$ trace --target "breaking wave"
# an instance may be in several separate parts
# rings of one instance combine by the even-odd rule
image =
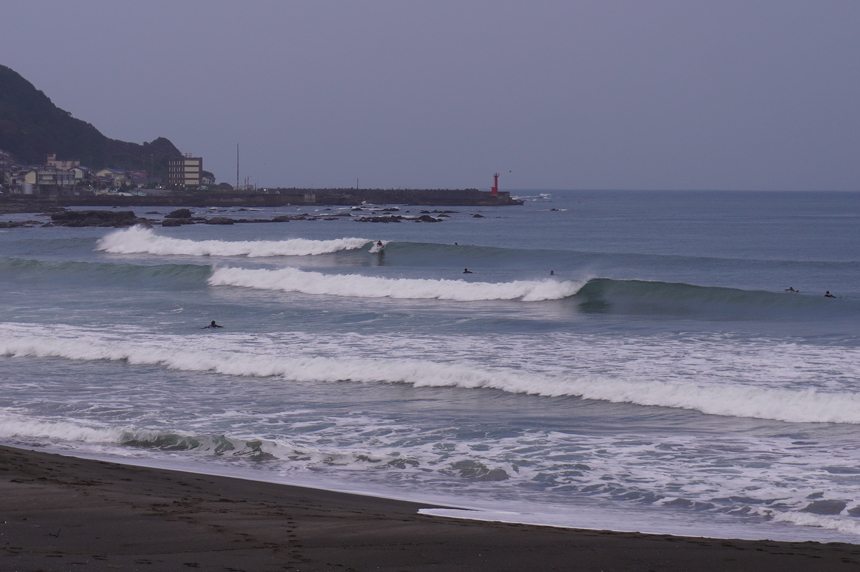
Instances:
[[[345,238],[330,240],[290,239],[279,241],[233,241],[211,240],[198,241],[156,235],[152,229],[137,226],[113,232],[100,239],[97,244],[97,250],[115,254],[139,254],[205,256],[244,256],[249,257],[302,256],[327,254],[345,250],[359,249],[373,241],[360,238]]]
[[[540,301],[562,299],[573,295],[582,287],[582,282],[546,280],[525,280],[502,283],[470,282],[463,280],[437,279],[386,278],[349,274],[327,274],[303,271],[295,268],[286,268],[277,270],[232,268],[217,268],[207,282],[214,286],[234,286],[311,294],[370,298],[433,299],[463,301],[504,300]]]
[[[6,439],[19,437],[57,439],[69,441],[89,442],[96,443],[121,441],[123,429],[108,427],[94,427],[86,426],[70,421],[57,421],[41,420],[13,414],[2,414],[0,418],[0,439]]]
[[[173,451],[195,450],[208,451],[218,454],[228,451],[241,455],[259,451],[260,442],[255,440],[247,441],[222,435],[187,435],[178,433],[128,427],[106,427],[75,420],[38,419],[10,412],[0,412],[0,439],[55,439],[67,442],[96,443],[117,443],[134,447]]]
[[[751,315],[792,316],[805,311],[818,315],[828,311],[841,313],[857,306],[853,300],[831,300],[816,296],[664,282],[599,278],[578,281],[553,279],[523,280],[496,283],[446,279],[388,278],[351,274],[328,274],[289,267],[281,269],[249,269],[234,267],[222,267],[214,270],[207,282],[213,286],[231,286],[319,295],[367,298],[432,299],[462,301],[517,300],[532,302],[571,298],[583,312],[683,315],[688,314],[712,315],[721,318],[737,318]]]
[[[837,515],[832,516],[828,515],[819,515],[806,512],[784,511],[772,510],[768,512],[772,519],[777,522],[784,522],[804,526],[810,526],[843,532],[856,535],[860,535],[860,525],[855,518],[851,517],[847,518]]]
[[[694,380],[661,379],[648,376],[637,379],[613,375],[612,368],[595,373],[584,371],[533,372],[515,368],[477,366],[467,362],[442,362],[420,359],[350,357],[284,356],[277,350],[258,350],[255,346],[241,345],[241,338],[232,339],[228,346],[205,346],[201,337],[132,335],[125,333],[101,333],[77,328],[33,327],[17,324],[2,324],[0,328],[0,357],[55,357],[86,361],[104,360],[123,361],[132,365],[156,365],[176,370],[250,377],[278,377],[301,382],[351,382],[405,384],[417,387],[455,387],[467,389],[487,389],[551,397],[574,397],[611,402],[694,410],[715,415],[769,419],[788,422],[860,424],[860,394],[849,391],[822,391],[812,388],[749,385],[742,382],[699,383]],[[848,361],[855,359],[849,349]]]

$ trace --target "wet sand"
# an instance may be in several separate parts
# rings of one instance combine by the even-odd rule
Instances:
[[[92,570],[185,571],[192,569],[247,572],[286,570],[309,571],[548,571],[552,570],[613,571],[831,571],[860,569],[860,545],[707,539],[568,529],[436,518],[417,514],[420,504],[297,487],[100,462],[0,446],[0,571],[88,571]]]

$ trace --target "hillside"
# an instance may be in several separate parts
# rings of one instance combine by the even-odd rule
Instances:
[[[44,164],[47,153],[56,153],[60,160],[80,160],[82,164],[94,169],[106,167],[122,167],[128,169],[149,171],[154,164],[154,176],[166,177],[168,158],[181,156],[180,152],[168,139],[160,137],[149,143],[137,144],[108,138],[87,122],[72,117],[70,113],[57,107],[46,95],[15,71],[0,64],[0,148],[14,155],[19,162],[27,164]]]

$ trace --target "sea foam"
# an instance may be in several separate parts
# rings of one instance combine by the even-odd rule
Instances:
[[[301,256],[325,254],[346,250],[355,250],[363,247],[373,241],[360,238],[345,238],[330,240],[291,239],[279,241],[248,241],[196,240],[174,238],[156,235],[152,229],[137,226],[113,232],[100,239],[97,244],[97,250],[115,254],[139,254],[205,256],[241,256],[252,257]]]
[[[434,279],[387,278],[349,274],[328,274],[304,271],[294,268],[286,268],[275,270],[227,267],[215,269],[208,282],[214,286],[237,286],[257,289],[325,295],[368,298],[433,299],[463,301],[502,300],[521,300],[527,302],[562,299],[574,295],[585,282],[550,280],[520,280],[500,283],[470,282],[464,280]]]
[[[62,421],[40,420],[11,413],[0,412],[0,439],[6,439],[23,437],[30,438],[38,438],[61,439],[67,441],[73,441],[99,443],[106,442],[121,442],[124,431],[120,428],[106,427],[92,427],[69,421]]]
[[[551,397],[574,397],[611,402],[694,410],[713,415],[768,419],[791,422],[860,424],[860,396],[852,391],[800,386],[754,385],[728,379],[708,383],[678,377],[669,366],[649,370],[649,375],[634,377],[627,375],[622,364],[609,359],[597,371],[565,369],[546,371],[527,370],[517,364],[509,367],[480,365],[458,358],[454,361],[392,357],[302,355],[277,343],[260,345],[258,337],[251,340],[247,335],[219,336],[183,336],[115,331],[103,332],[81,328],[35,326],[8,323],[0,325],[0,357],[56,357],[87,361],[103,360],[122,361],[132,365],[156,365],[175,370],[249,377],[281,377],[288,380],[328,383],[346,381],[370,383],[408,384],[417,387],[454,387],[466,389],[487,389]],[[857,358],[846,349],[848,362]]]

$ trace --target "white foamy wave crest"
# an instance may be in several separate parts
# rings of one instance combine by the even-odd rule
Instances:
[[[113,442],[120,442],[124,433],[123,429],[117,428],[99,428],[89,427],[66,421],[50,421],[33,419],[13,414],[0,414],[0,439],[25,438],[60,439],[66,441],[73,441],[94,443]]]
[[[692,384],[657,382],[642,382],[632,383],[613,379],[578,387],[579,391],[573,394],[586,398],[613,402],[696,410],[708,414],[807,423],[841,423],[860,424],[860,413],[856,409],[860,404],[860,395],[841,393],[822,393],[811,389],[802,391],[760,388],[745,385],[707,386]]]
[[[97,250],[118,254],[186,255],[191,256],[236,256],[259,257],[317,255],[361,248],[372,241],[360,238],[346,238],[331,240],[292,239],[279,241],[232,241],[210,240],[199,241],[159,236],[150,229],[137,226],[111,233],[99,240],[97,244]]]
[[[855,518],[836,515],[820,515],[807,512],[792,512],[768,511],[773,520],[779,522],[787,522],[798,525],[805,526],[810,526],[858,535],[860,535],[860,522]]]
[[[43,439],[94,444],[113,443],[134,443],[158,445],[160,441],[169,441],[172,446],[183,440],[193,440],[194,446],[200,449],[215,449],[217,445],[211,437],[203,436],[195,439],[191,437],[174,434],[167,434],[152,430],[127,427],[95,427],[68,420],[38,419],[0,411],[0,439],[5,440],[28,439]]]
[[[302,271],[295,268],[287,268],[276,270],[231,268],[217,268],[207,282],[211,285],[234,286],[311,294],[370,298],[429,299],[464,301],[499,300],[511,300],[520,299],[527,302],[562,299],[574,295],[585,282],[547,280],[535,281],[517,281],[502,283],[468,282],[464,280],[433,279],[395,279],[348,274],[344,275]]]
[[[85,361],[105,360],[124,361],[133,365],[158,365],[175,370],[255,377],[276,377],[305,382],[339,382],[405,383],[418,387],[457,387],[466,389],[481,388],[551,397],[572,396],[611,402],[694,410],[715,415],[768,419],[791,422],[860,424],[860,393],[746,385],[742,381],[708,384],[676,380],[664,381],[613,376],[613,371],[603,371],[599,374],[565,372],[541,373],[515,368],[477,366],[467,362],[441,362],[428,359],[408,359],[377,357],[325,357],[296,355],[284,356],[282,348],[245,344],[241,336],[230,338],[220,336],[208,342],[202,336],[155,336],[125,332],[108,333],[77,328],[0,324],[0,357],[58,357]]]

